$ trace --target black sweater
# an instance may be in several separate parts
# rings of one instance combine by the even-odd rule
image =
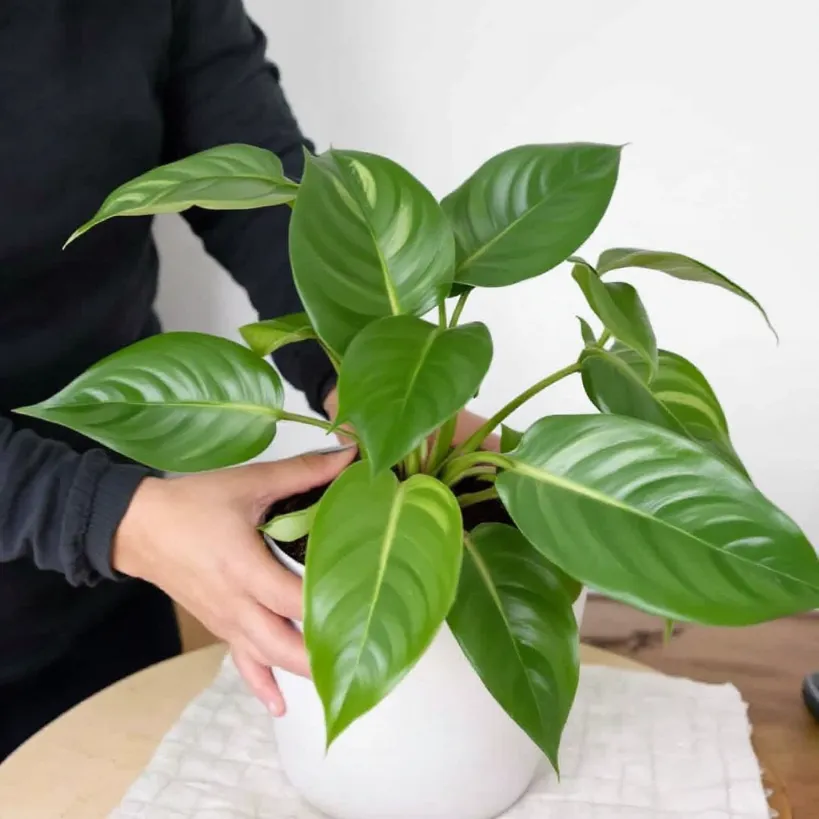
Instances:
[[[11,415],[11,409],[47,398],[100,358],[159,329],[153,313],[158,263],[149,218],[131,218],[108,221],[61,252],[66,236],[92,215],[112,188],[155,166],[222,143],[245,142],[278,152],[289,175],[299,176],[305,142],[284,98],[276,69],[264,60],[265,40],[247,17],[240,0],[4,0],[0,6],[0,681],[16,678],[44,666],[129,593],[130,582],[114,582],[110,561],[111,539],[145,469],[125,463],[64,430]],[[301,310],[289,267],[287,241],[288,208],[223,213],[195,210],[184,215],[207,249],[243,286],[263,318]],[[318,347],[306,344],[285,348],[275,361],[284,375],[318,408],[332,382],[332,368]]]

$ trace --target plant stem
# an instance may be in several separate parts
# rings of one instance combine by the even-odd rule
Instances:
[[[498,498],[497,492],[494,487],[490,487],[490,488],[480,491],[459,496],[458,501],[459,505],[463,508]]]
[[[438,321],[440,329],[447,329],[447,320],[446,305],[445,300],[442,299],[438,304]]]
[[[512,462],[508,457],[502,454],[483,450],[462,455],[445,465],[440,479],[444,484],[451,486],[458,482],[464,474],[476,466],[487,465],[502,469],[510,466]]]
[[[427,460],[425,470],[429,474],[435,474],[440,466],[446,459],[449,452],[457,423],[457,414],[446,421],[439,429],[436,434],[432,450]]]
[[[291,413],[283,410],[278,410],[276,414],[279,420],[293,422],[316,427],[325,430],[328,434],[332,432],[336,432],[337,428],[329,422],[321,419],[295,413]],[[342,434],[354,440],[360,448],[361,443],[356,433],[348,429],[344,429]]]
[[[320,344],[335,370],[337,374],[340,372],[340,368],[341,364],[337,356],[323,341],[319,340],[319,344]]]
[[[485,465],[480,465],[465,470],[457,475],[454,483],[457,483],[468,478],[473,477],[479,480],[494,483],[496,476],[496,467]]]
[[[604,330],[600,337],[596,342],[596,346],[603,348],[606,343],[610,340],[611,334],[608,330]]]
[[[420,467],[421,463],[418,450],[416,449],[407,455],[404,460],[405,472],[407,477],[416,474],[420,471]]]
[[[457,302],[448,327],[452,328],[456,327],[466,304],[466,302],[472,290],[467,290],[460,295]]]
[[[450,462],[460,455],[474,452],[493,431],[510,415],[530,399],[548,387],[569,376],[580,371],[581,366],[579,362],[575,362],[555,372],[526,389],[503,407],[489,419],[458,447],[449,457],[445,463]]]

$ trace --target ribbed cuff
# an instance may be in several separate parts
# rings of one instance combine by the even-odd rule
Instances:
[[[85,551],[92,577],[119,580],[125,579],[125,576],[114,570],[111,562],[114,537],[138,487],[145,478],[155,473],[146,468],[134,465],[112,464],[100,477],[89,506],[85,538]]]

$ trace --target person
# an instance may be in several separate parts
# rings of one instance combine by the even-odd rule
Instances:
[[[306,141],[283,94],[276,68],[265,60],[266,41],[238,0],[154,0],[138,3],[112,3],[108,0],[6,0],[0,9],[0,365],[0,760],[59,713],[118,679],[181,651],[173,599],[231,646],[236,663],[253,691],[277,714],[285,708],[269,666],[309,673],[301,636],[287,622],[301,613],[301,583],[271,559],[254,528],[271,501],[328,482],[351,460],[350,451],[166,480],[66,430],[13,415],[11,409],[44,400],[102,357],[161,330],[153,308],[159,264],[148,218],[115,219],[61,251],[65,238],[94,212],[111,189],[155,166],[223,143],[244,142],[276,151],[288,176],[299,178]],[[218,212],[193,209],[184,216],[209,251],[245,289],[261,317],[275,317],[302,309],[287,260],[288,208]],[[275,362],[287,381],[304,392],[313,410],[332,415],[335,400],[333,368],[317,344],[304,343],[279,350]],[[461,437],[477,427],[475,416],[462,416]]]

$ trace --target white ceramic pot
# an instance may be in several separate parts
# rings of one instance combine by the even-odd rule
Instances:
[[[274,671],[287,704],[287,715],[274,723],[281,763],[288,779],[305,800],[334,819],[490,819],[502,813],[523,795],[544,759],[542,753],[491,697],[466,659],[450,630],[444,626],[417,665],[380,704],[348,728],[325,753],[325,729],[321,703],[312,682],[280,670]],[[275,556],[292,572],[303,576],[303,568],[271,543]],[[580,623],[585,602],[585,590],[575,605],[575,615]]]

